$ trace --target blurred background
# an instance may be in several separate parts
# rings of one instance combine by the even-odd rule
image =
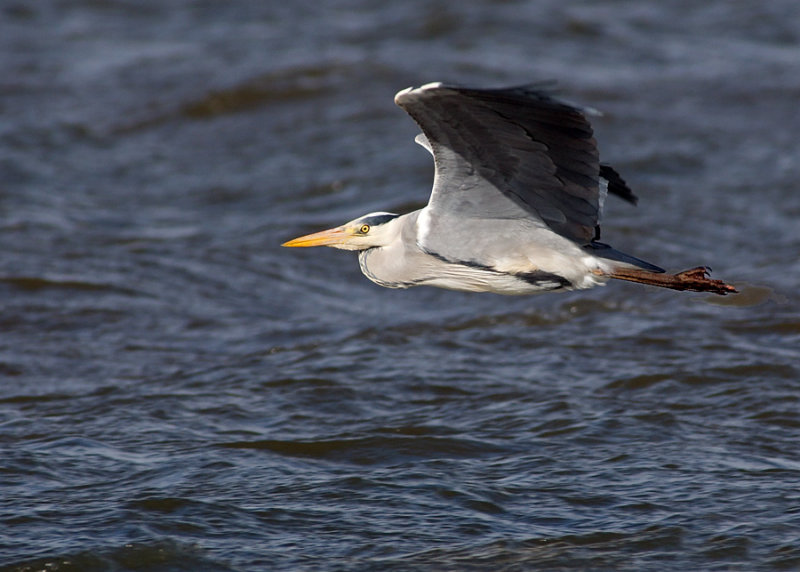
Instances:
[[[798,404],[800,361],[800,5],[794,0],[757,2],[485,1],[474,2],[341,0],[276,2],[7,0],[0,10],[0,570],[499,569],[788,569],[800,567]],[[554,79],[565,98],[603,111],[593,121],[603,160],[615,166],[641,199],[637,208],[609,199],[603,229],[605,242],[674,271],[705,264],[742,291],[724,299],[616,283],[586,292],[518,298],[423,289],[383,290],[361,276],[355,255],[330,249],[286,250],[280,242],[378,210],[404,212],[426,203],[434,170],[429,155],[412,141],[417,127],[392,101],[395,91],[433,81],[499,86]]]

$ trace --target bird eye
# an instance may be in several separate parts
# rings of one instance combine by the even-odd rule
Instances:
[[[361,234],[366,234],[369,232],[370,228],[370,226],[366,224],[365,224],[361,226],[359,230]]]

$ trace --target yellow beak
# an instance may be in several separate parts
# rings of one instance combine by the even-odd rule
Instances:
[[[326,246],[330,246],[343,243],[352,235],[340,226],[336,228],[330,229],[307,235],[302,236],[288,241],[281,245],[285,247],[303,247]]]

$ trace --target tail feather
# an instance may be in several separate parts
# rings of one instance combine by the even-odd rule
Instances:
[[[592,255],[601,258],[624,264],[624,265],[644,270],[655,273],[664,273],[665,270],[655,265],[645,261],[619,251],[606,244],[598,242],[592,242],[584,248],[591,251]]]

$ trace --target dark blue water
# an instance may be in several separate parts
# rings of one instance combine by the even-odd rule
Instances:
[[[5,2],[0,7],[0,565],[1,570],[526,570],[530,569],[707,570],[793,569],[800,567],[800,124],[800,6],[787,0],[762,3],[373,2],[354,0],[325,2]],[[603,159],[616,167],[641,197],[639,208],[608,200],[604,240],[674,271],[706,263],[743,293],[723,298],[614,283],[588,292],[517,298],[422,289],[380,289],[361,276],[354,255],[327,249],[281,250],[283,240],[373,211],[414,209],[427,199],[433,170],[428,154],[412,142],[417,128],[391,100],[396,90],[433,81],[501,85],[556,78],[566,98],[604,111],[594,121]]]

